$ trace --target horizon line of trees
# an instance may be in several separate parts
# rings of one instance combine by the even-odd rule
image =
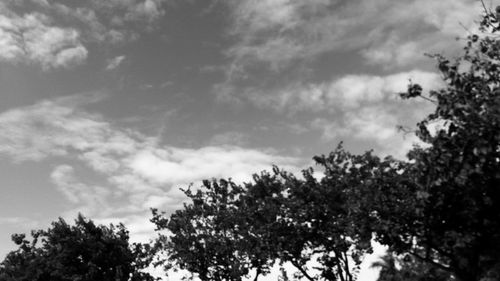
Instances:
[[[469,34],[461,57],[451,60],[439,55],[432,55],[445,84],[444,88],[431,90],[426,95],[419,84],[409,84],[407,92],[399,94],[402,99],[422,98],[433,103],[436,109],[416,125],[415,133],[425,145],[415,147],[407,154],[408,160],[398,160],[391,157],[380,158],[369,151],[362,154],[352,154],[339,145],[331,154],[314,157],[316,164],[325,174],[322,178],[315,178],[313,168],[304,169],[300,178],[277,167],[254,175],[253,182],[240,184],[224,179],[204,180],[202,188],[193,191],[189,188],[183,191],[191,201],[171,215],[153,208],[151,221],[157,226],[158,238],[149,244],[129,244],[127,231],[123,225],[100,226],[80,215],[72,226],[60,218],[47,230],[32,231],[32,240],[16,233],[12,238],[18,249],[9,253],[0,264],[0,281],[81,281],[102,280],[125,281],[156,280],[143,270],[151,265],[187,270],[203,281],[239,281],[251,275],[257,280],[268,274],[274,265],[291,264],[297,271],[296,276],[288,276],[284,270],[280,280],[304,279],[311,281],[355,281],[363,257],[372,252],[372,240],[388,247],[387,256],[372,265],[380,269],[379,281],[406,280],[479,281],[500,280],[500,42],[498,35],[500,28],[500,6],[494,11],[486,10],[479,25],[481,35]],[[428,126],[435,123],[444,125],[434,131]]]

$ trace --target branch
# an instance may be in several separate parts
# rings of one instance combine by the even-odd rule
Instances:
[[[337,264],[338,275],[340,277],[341,281],[346,281],[344,277],[342,267],[339,261]]]
[[[433,103],[433,104],[437,104],[437,100],[432,99],[422,95],[419,95],[419,97],[423,99]]]
[[[333,251],[335,255],[336,259],[337,257],[338,262],[336,262],[337,271],[339,278],[340,276],[340,281],[346,281],[344,277],[344,271],[342,267],[342,262],[345,262],[342,255],[342,250],[340,253],[336,250],[334,249]]]
[[[254,281],[257,281],[259,276],[261,272],[261,268],[259,266],[256,270],[256,277],[255,275]]]
[[[469,33],[469,35],[473,34],[463,23],[459,21],[459,25],[467,32]]]
[[[346,276],[349,281],[352,281],[353,279],[353,277],[350,271],[348,259],[347,252],[344,252],[345,267]]]
[[[488,10],[484,2],[484,0],[482,0],[480,1],[483,7],[485,13],[488,14]]]
[[[450,266],[446,266],[437,262],[436,262],[432,259],[423,257],[420,255],[412,251],[409,252],[409,253],[417,258],[422,261],[431,263],[433,265],[439,268],[448,272],[452,272],[452,268]]]
[[[489,11],[484,2],[484,0],[480,0],[481,4],[482,4],[485,15],[485,17],[489,17],[487,16],[492,15],[491,8]],[[497,27],[490,23],[492,22],[488,20],[488,25],[493,28],[494,31]],[[499,20],[497,16],[496,15],[494,16],[496,21],[498,22],[498,20]]]
[[[291,261],[292,265],[294,265],[304,276],[305,277],[309,280],[311,281],[315,281],[315,279],[310,276],[305,270],[305,269],[301,267],[303,266],[300,266],[297,262],[292,259]]]
[[[442,249],[439,248],[434,242],[432,238],[433,238],[431,235],[430,237],[426,237],[426,239],[430,249],[435,251],[439,254],[451,260],[454,256],[452,252],[446,251]]]

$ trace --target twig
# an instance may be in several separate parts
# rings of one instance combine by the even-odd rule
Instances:
[[[423,99],[433,103],[436,104],[437,102],[437,100],[432,99],[425,96],[419,95],[419,97]]]
[[[488,13],[488,10],[484,2],[484,0],[480,0],[481,3],[483,7],[485,13]]]
[[[461,27],[467,32],[471,35],[473,34],[463,23],[459,21],[460,22],[458,22]]]
[[[315,280],[305,271],[305,269],[301,268],[303,267],[299,265],[296,261],[292,260],[291,261],[292,265],[294,265],[308,280],[313,281]]]
[[[438,267],[443,270],[449,272],[453,271],[452,270],[450,266],[446,266],[437,262],[430,258],[426,258],[412,251],[409,253],[422,261],[428,262],[437,267]]]

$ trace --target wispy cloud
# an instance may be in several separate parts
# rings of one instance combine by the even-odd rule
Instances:
[[[154,28],[157,21],[165,12],[164,4],[167,0],[130,0],[118,1],[114,0],[96,1],[85,1],[70,3],[66,1],[47,1],[39,0],[13,1],[9,0],[0,5],[0,60],[17,63],[22,62],[40,64],[45,70],[54,68],[67,67],[83,63],[88,55],[89,45],[93,43],[105,44],[107,45],[137,39],[144,30],[150,30]]]
[[[248,144],[249,140],[249,136],[243,133],[235,131],[229,131],[215,135],[210,139],[209,143],[214,146],[229,145],[244,146],[242,145]]]
[[[424,117],[430,108],[420,105],[415,105],[414,103],[406,106],[384,105],[376,105],[362,108],[357,111],[351,111],[338,118],[317,118],[311,122],[311,127],[321,131],[323,140],[327,142],[339,142],[348,139],[355,142],[368,142],[370,148],[375,150],[375,153],[385,156],[390,155],[397,158],[402,159],[406,158],[406,153],[411,149],[414,144],[422,144],[413,133],[406,133],[399,130],[398,127],[405,125],[413,127],[418,120],[418,117]],[[410,116],[419,112],[419,116]],[[416,110],[410,113],[409,110]]]
[[[119,56],[118,56],[112,59],[108,60],[106,68],[106,70],[113,70],[120,66],[123,61],[124,61],[126,57],[123,55]]]
[[[24,225],[30,227],[38,227],[39,225],[37,222],[31,219],[23,217],[0,217],[0,225]]]
[[[349,53],[356,62],[369,67],[376,66],[393,75],[413,69],[418,71],[424,60],[429,62],[423,53],[443,53],[451,54],[460,51],[454,38],[467,35],[467,31],[462,26],[471,26],[476,17],[480,12],[481,6],[478,1],[470,0],[421,1],[407,0],[395,2],[386,0],[376,1],[344,1],[322,0],[304,1],[270,0],[260,1],[245,0],[225,2],[231,11],[232,21],[230,32],[236,42],[226,50],[229,61],[226,67],[225,80],[215,86],[214,90],[221,101],[233,103],[250,101],[261,106],[289,109],[295,111],[307,108],[320,108],[324,97],[323,92],[336,90],[324,90],[330,82],[309,82],[318,59],[341,53]],[[348,79],[357,79],[360,74],[354,73],[337,81],[337,87],[343,87],[345,99],[357,99],[348,95],[360,95],[360,90],[364,91],[363,95],[368,98],[375,98],[376,92],[369,87],[377,86],[377,80],[370,81],[370,85],[352,84]],[[341,59],[337,64],[350,63]],[[261,81],[256,86],[255,80]]]
[[[228,50],[228,54],[234,58],[235,63],[243,66],[260,62],[269,64],[273,69],[285,66],[292,61],[313,58],[322,53],[344,49],[357,50],[368,62],[393,65],[406,65],[422,58],[421,53],[447,50],[451,44],[444,43],[448,39],[466,34],[460,23],[469,26],[479,13],[481,7],[479,1],[467,0],[426,1],[407,0],[395,2],[386,0],[378,1],[342,1],[318,0],[308,1],[268,0],[261,1],[245,0],[236,2],[228,1],[233,15],[233,22],[232,34],[239,38],[239,42]]]
[[[302,1],[276,0],[225,1],[231,12],[232,22],[230,33],[236,41],[226,51],[229,61],[226,67],[225,80],[215,86],[214,91],[221,102],[232,104],[247,104],[288,116],[299,116],[300,124],[308,130],[320,130],[323,140],[330,142],[354,138],[383,153],[403,155],[415,139],[408,135],[402,142],[403,136],[396,129],[397,125],[412,126],[433,107],[424,103],[405,102],[399,101],[398,93],[406,90],[409,81],[422,84],[426,90],[442,87],[440,75],[422,69],[425,52],[458,52],[455,36],[464,36],[468,32],[461,26],[471,26],[481,7],[479,2],[472,0],[419,1],[413,0],[395,1],[336,1],[324,0]],[[340,54],[349,53],[351,59],[370,70],[366,72],[358,69],[350,73],[339,75],[337,70],[332,70],[332,79],[318,79],[314,69],[318,64],[318,59]],[[343,64],[351,64],[341,58],[333,68],[338,69]],[[373,72],[373,66],[383,69],[382,74]],[[321,73],[324,78],[324,68]]]
[[[347,75],[327,81],[318,83],[307,83],[303,81],[294,82],[284,86],[280,85],[273,89],[263,89],[251,87],[241,90],[239,95],[233,92],[233,98],[249,102],[261,108],[266,108],[274,110],[278,112],[293,113],[302,111],[323,112],[332,112],[347,111],[376,103],[384,103],[388,101],[394,101],[399,99],[398,93],[406,90],[410,81],[421,84],[427,89],[434,89],[443,85],[440,76],[432,72],[413,70],[414,71],[403,72],[382,76],[377,75],[355,74]]]
[[[14,14],[3,15],[0,11],[0,60],[18,62],[35,63],[39,64],[45,69],[64,67],[68,67],[82,62],[87,58],[88,50],[82,45],[81,37],[78,31],[72,28],[63,28],[52,25],[51,20],[42,14],[37,13],[27,14],[21,17]]]
[[[405,135],[397,130],[398,126],[406,126],[411,128],[434,107],[429,101],[420,100],[402,101],[397,93],[405,91],[410,82],[422,84],[425,94],[430,89],[437,89],[443,86],[440,76],[435,73],[415,70],[383,76],[375,75],[346,75],[325,82],[304,84],[300,83],[294,83],[285,87],[267,91],[248,88],[238,98],[251,103],[258,107],[293,116],[300,115],[300,120],[307,120],[307,116],[313,116],[309,123],[302,126],[306,131],[319,130],[325,142],[339,141],[347,139],[368,143],[380,153],[403,157],[417,139],[410,134]]]
[[[131,129],[124,129],[117,127],[100,116],[84,111],[81,107],[86,101],[82,96],[72,96],[53,100],[46,100],[30,106],[9,110],[0,114],[0,155],[5,155],[17,162],[28,161],[50,161],[56,165],[49,177],[56,187],[67,200],[70,214],[81,211],[91,216],[102,219],[147,213],[149,207],[161,207],[167,210],[175,209],[185,199],[176,189],[180,187],[186,187],[191,183],[199,183],[203,179],[215,177],[230,177],[239,182],[250,181],[252,174],[270,168],[273,163],[288,169],[297,170],[298,159],[281,156],[263,151],[238,147],[213,146],[196,148],[185,148],[159,145],[157,139],[143,135]],[[91,171],[96,177],[104,180],[85,180],[78,175],[87,170]],[[73,165],[74,161],[83,164],[84,168]],[[89,96],[87,102],[92,102],[96,98]]]
[[[101,186],[93,186],[83,183],[77,178],[73,167],[66,164],[56,166],[50,176],[51,180],[68,201],[72,211],[76,211],[85,214],[93,215],[97,212],[110,213],[109,208],[112,207],[108,204],[111,194],[111,190]]]

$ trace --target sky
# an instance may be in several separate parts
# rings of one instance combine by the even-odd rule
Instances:
[[[330,153],[341,140],[347,149],[356,153],[372,149],[381,156],[390,155],[401,159],[417,140],[414,135],[397,130],[400,125],[410,129],[432,110],[432,104],[423,100],[402,101],[397,94],[405,90],[409,81],[422,84],[425,92],[443,85],[433,62],[425,53],[443,53],[453,58],[460,55],[464,40],[481,14],[482,4],[476,0],[306,0],[2,0],[0,4],[0,258],[14,248],[9,235],[47,227],[60,216],[71,222],[79,212],[100,223],[122,222],[131,230],[132,241],[145,241],[154,236],[149,207],[159,208],[169,213],[182,207],[185,198],[178,188],[197,187],[204,178],[231,178],[238,182],[250,181],[252,174],[271,169],[272,164],[295,173],[313,164],[312,156]]]

